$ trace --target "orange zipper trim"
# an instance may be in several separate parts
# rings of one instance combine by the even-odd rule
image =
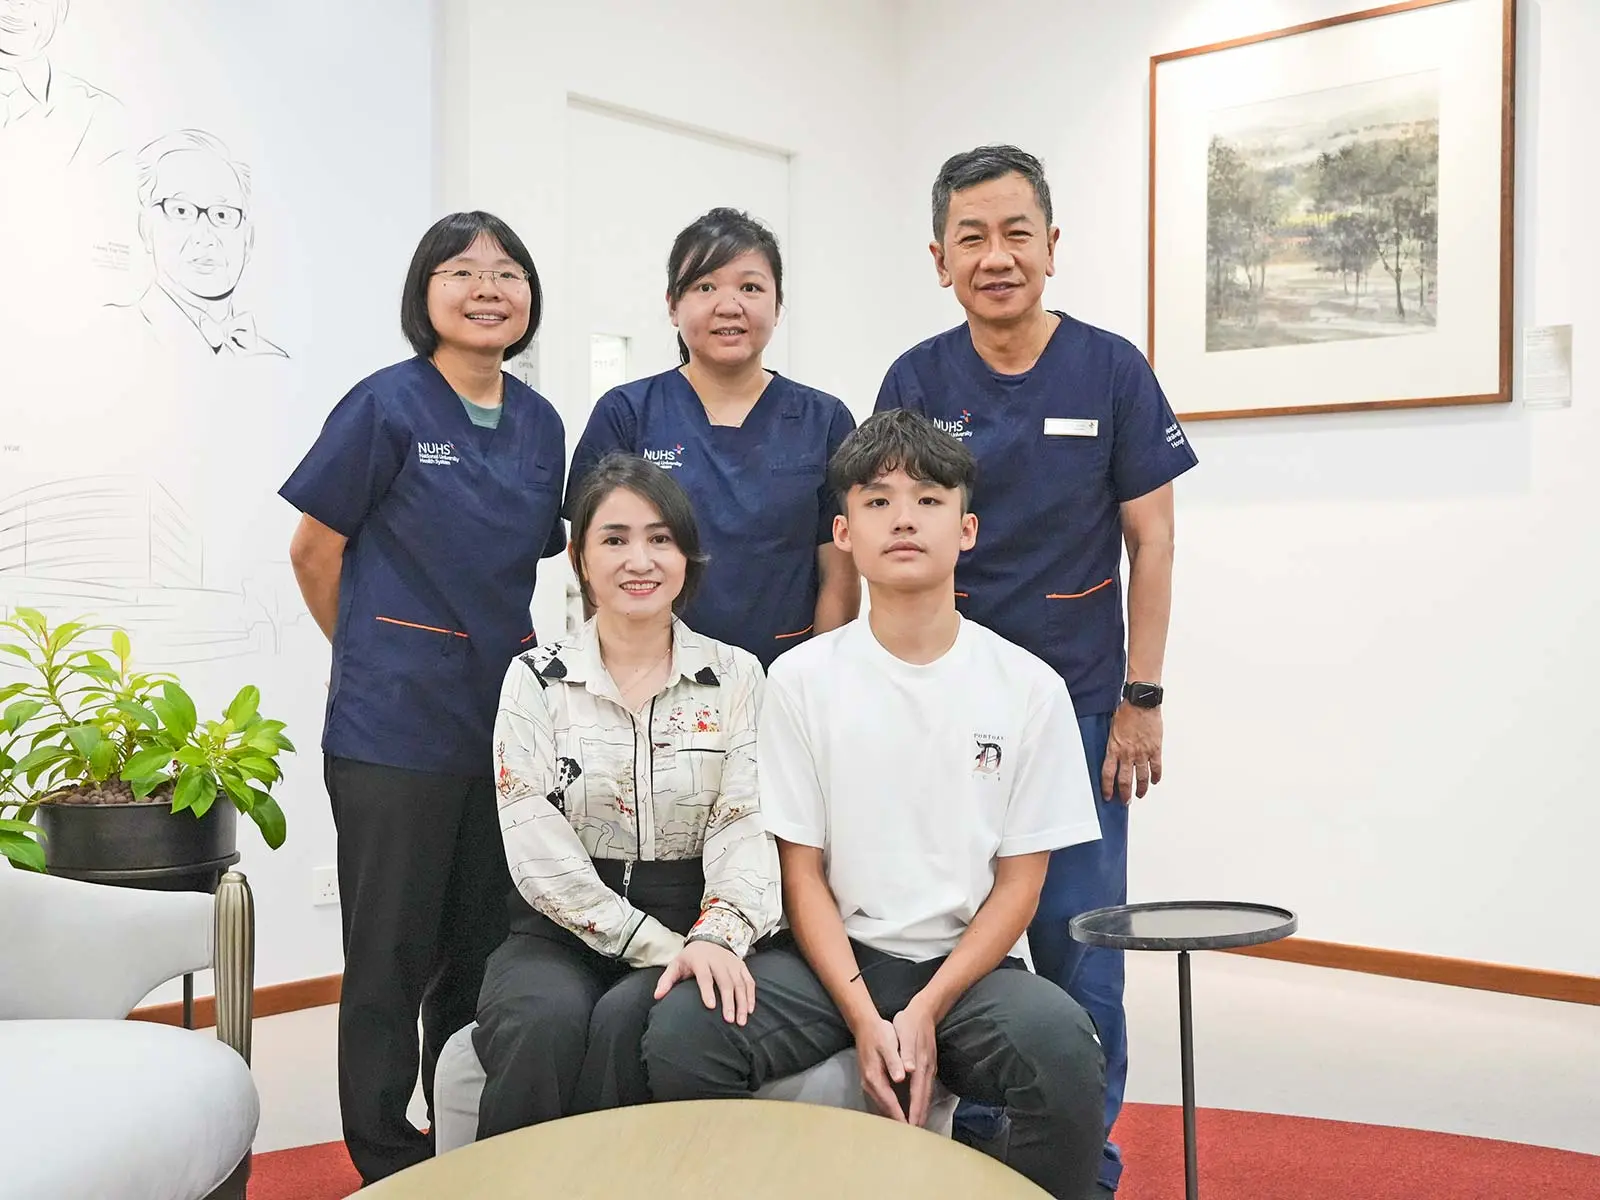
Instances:
[[[1083,598],[1107,587],[1112,585],[1113,579],[1109,578],[1082,592],[1074,594],[1048,594],[1044,597],[1049,600],[1069,600]]]
[[[802,630],[789,633],[774,635],[775,640],[784,640],[799,637],[811,632],[815,625],[809,625]]]
[[[467,633],[399,620],[383,616],[376,616],[377,621],[407,628],[464,638],[469,638]]]

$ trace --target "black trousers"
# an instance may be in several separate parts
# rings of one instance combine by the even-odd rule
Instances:
[[[1105,1059],[1088,1015],[1061,988],[1012,962],[976,982],[935,1027],[939,1078],[950,1091],[966,1099],[1005,1108],[1012,1124],[1005,1161],[1055,1198],[1080,1200],[1093,1195],[1104,1141]],[[751,956],[747,963],[756,983],[756,1005],[745,1027],[725,1022],[719,1009],[707,1011],[694,989],[679,985],[653,1008],[642,1043],[649,1092],[658,1101],[744,1097],[771,1081],[806,1070],[855,1043],[851,1033],[826,990],[785,934],[774,949]],[[864,981],[882,1017],[892,1019],[932,977],[944,959],[913,962],[854,945]]]
[[[640,1048],[662,968],[634,969],[625,962],[600,955],[574,935],[535,912],[515,892],[509,901],[512,933],[490,958],[479,1003],[474,1045],[487,1076],[479,1107],[479,1139],[578,1113],[647,1102],[650,1098]],[[704,881],[700,859],[636,863],[626,894],[632,903],[678,933],[686,933],[698,916]],[[604,883],[621,892],[623,863],[611,859],[594,863]]]
[[[507,931],[506,894],[511,891],[491,777],[430,774],[336,758],[325,759],[325,778],[337,833],[337,856],[345,961],[339,1016],[338,1071],[342,1123],[349,1155],[365,1183],[370,1183],[431,1157],[433,1141],[409,1122],[405,1113],[419,1074],[418,1017],[423,1027],[419,1067],[431,1125],[434,1066],[446,1040],[472,1020],[486,962]]]

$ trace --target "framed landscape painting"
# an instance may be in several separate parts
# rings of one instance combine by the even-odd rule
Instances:
[[[1515,0],[1414,0],[1152,58],[1150,81],[1150,229],[1148,353],[1179,416],[1188,420],[1510,401],[1511,395]]]

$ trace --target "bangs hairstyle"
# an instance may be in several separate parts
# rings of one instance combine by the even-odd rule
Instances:
[[[759,252],[766,258],[773,278],[776,304],[781,309],[783,302],[783,272],[781,255],[776,237],[763,223],[745,213],[726,207],[717,207],[698,218],[678,234],[670,251],[667,270],[669,300],[676,306],[699,279],[722,268],[744,253]],[[690,362],[689,350],[680,335],[677,339],[682,364]]]
[[[537,271],[525,244],[503,220],[484,211],[455,212],[439,220],[424,234],[416,249],[406,276],[401,303],[401,327],[405,337],[419,357],[428,358],[438,349],[439,339],[428,314],[428,292],[433,272],[446,262],[467,250],[481,233],[493,241],[528,275],[530,299],[528,328],[524,335],[504,350],[503,359],[513,358],[531,343],[541,323],[542,309],[542,289]]]
[[[902,468],[913,480],[962,491],[963,511],[971,511],[971,501],[976,478],[976,460],[964,444],[936,427],[926,416],[907,409],[892,409],[870,416],[842,442],[828,464],[828,483],[843,510],[850,489],[871,484],[889,472]]]
[[[1030,184],[1045,219],[1046,229],[1052,227],[1053,217],[1051,197],[1042,162],[1036,157],[1012,145],[987,145],[952,156],[941,166],[932,189],[932,213],[934,238],[940,245],[944,242],[952,194],[1016,173]]]
[[[629,490],[653,506],[687,560],[683,587],[671,606],[675,614],[680,613],[693,596],[703,576],[708,557],[702,551],[698,528],[690,498],[669,472],[636,455],[614,452],[602,458],[583,480],[575,496],[570,513],[572,553],[583,599],[592,608],[595,603],[585,575],[584,556],[587,536],[599,507],[616,489]]]

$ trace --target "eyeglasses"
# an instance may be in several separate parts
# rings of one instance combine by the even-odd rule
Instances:
[[[202,206],[183,199],[167,198],[155,202],[153,206],[161,211],[168,220],[176,224],[193,225],[203,214],[213,227],[224,229],[235,229],[241,226],[245,215],[244,210],[236,206],[224,205]]]
[[[519,270],[499,269],[472,270],[468,269],[435,270],[431,275],[443,278],[446,284],[467,284],[474,278],[480,278],[501,288],[509,290],[527,287],[529,282],[528,274]]]

